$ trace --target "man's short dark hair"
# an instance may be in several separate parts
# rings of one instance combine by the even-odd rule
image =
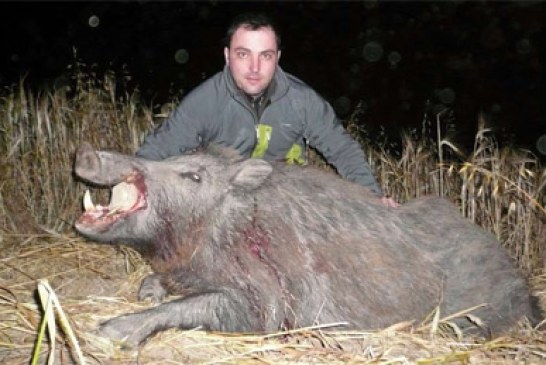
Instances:
[[[229,48],[232,38],[235,32],[241,27],[251,30],[257,30],[261,28],[270,28],[274,32],[276,39],[277,47],[279,51],[281,48],[281,36],[278,27],[274,21],[274,20],[265,14],[262,13],[250,12],[240,14],[233,19],[230,25],[227,30],[226,36],[224,40],[224,46]]]

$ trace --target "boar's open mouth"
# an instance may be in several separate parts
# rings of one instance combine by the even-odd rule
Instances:
[[[76,229],[86,231],[90,230],[95,231],[104,231],[120,219],[140,210],[147,209],[146,188],[141,174],[135,172],[123,181],[112,187],[111,196],[109,204],[105,206],[99,204],[95,205],[92,201],[89,190],[86,190],[83,200],[83,204],[85,211],[79,218],[76,223]]]

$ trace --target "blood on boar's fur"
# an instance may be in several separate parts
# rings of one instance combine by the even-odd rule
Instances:
[[[367,189],[326,172],[315,169],[272,164],[259,159],[242,159],[231,152],[214,148],[157,162],[106,151],[96,151],[88,144],[83,144],[76,153],[75,174],[94,184],[114,187],[109,206],[94,205],[87,199],[86,210],[74,225],[78,232],[96,241],[124,243],[138,249],[149,261],[155,273],[143,280],[138,297],[159,302],[168,294],[181,297],[146,310],[117,317],[102,324],[98,333],[114,339],[123,339],[130,345],[138,345],[155,332],[174,327],[186,329],[198,327],[215,331],[259,332],[322,324],[341,323],[352,329],[377,329],[405,320],[421,320],[439,305],[444,315],[484,304],[475,314],[494,335],[506,330],[521,318],[537,319],[526,282],[513,267],[511,260],[493,236],[462,217],[455,206],[441,198],[417,199],[397,208],[386,207]],[[470,329],[474,324],[461,318],[457,325]]]

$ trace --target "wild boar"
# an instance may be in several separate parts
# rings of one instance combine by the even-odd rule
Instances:
[[[114,188],[108,206],[94,205],[87,192],[84,200],[85,211],[74,225],[78,232],[94,240],[128,244],[140,251],[149,261],[155,272],[141,284],[139,299],[149,298],[160,303],[168,293],[180,297],[147,310],[114,318],[101,325],[100,333],[114,339],[124,339],[129,345],[137,345],[159,330],[176,327],[186,329],[198,327],[215,331],[259,332],[322,324],[338,323],[352,329],[377,329],[402,321],[423,318],[439,305],[445,315],[486,303],[477,313],[493,332],[503,331],[523,317],[533,318],[531,299],[526,282],[514,268],[510,259],[493,236],[461,217],[454,205],[441,198],[419,199],[397,208],[386,207],[366,188],[342,179],[334,174],[309,167],[278,166],[259,159],[243,159],[231,152],[216,148],[155,162],[113,152],[96,151],[88,144],[83,144],[76,153],[75,173],[85,181]]]

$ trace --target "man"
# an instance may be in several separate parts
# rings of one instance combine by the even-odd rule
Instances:
[[[163,124],[148,135],[137,152],[137,156],[157,160],[180,154],[200,146],[212,143],[236,149],[242,156],[260,158],[271,161],[278,160],[301,164],[305,163],[305,142],[317,149],[337,170],[343,177],[367,187],[380,196],[387,206],[398,206],[393,199],[384,197],[357,142],[351,138],[337,119],[331,106],[313,90],[297,78],[284,72],[279,66],[281,38],[275,26],[264,14],[249,14],[239,15],[228,29],[224,51],[226,65],[223,70],[204,82],[188,94]]]

